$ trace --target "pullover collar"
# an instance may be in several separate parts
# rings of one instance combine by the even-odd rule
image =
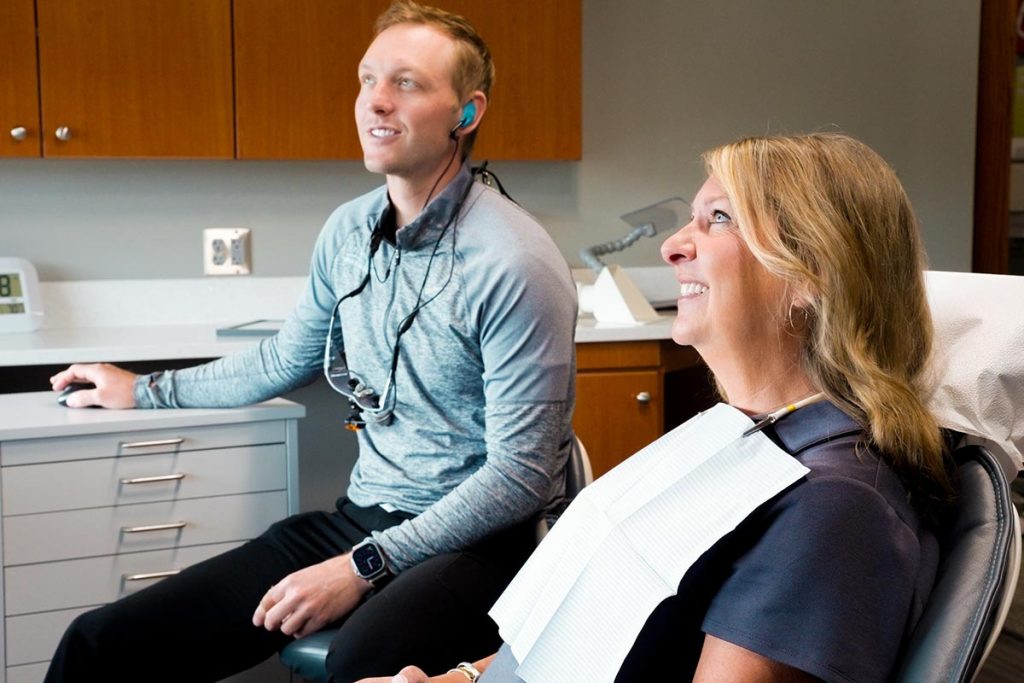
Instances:
[[[469,186],[473,181],[473,176],[468,163],[463,163],[458,173],[449,183],[425,208],[411,223],[398,229],[395,235],[397,247],[404,250],[415,250],[423,248],[432,248],[441,233],[449,223],[454,223],[457,218],[454,213],[462,210],[461,202]]]

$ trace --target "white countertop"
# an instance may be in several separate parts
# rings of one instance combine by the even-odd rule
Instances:
[[[216,327],[208,325],[169,325],[163,326],[89,327],[73,329],[45,329],[30,333],[0,335],[0,366],[59,365],[69,363],[114,361],[118,362],[220,357],[241,349],[254,342],[253,338],[239,337],[219,338],[216,334]]]
[[[662,313],[658,319],[650,323],[639,325],[616,325],[608,323],[598,323],[591,317],[578,317],[575,335],[576,343],[633,341],[650,340],[662,340],[671,338],[671,327],[676,313]]]
[[[54,391],[0,395],[0,441],[54,437],[154,429],[173,429],[188,426],[203,426],[208,424],[241,423],[304,417],[304,406],[282,399],[276,399],[255,405],[229,409],[130,410],[72,409],[58,405]]]
[[[106,327],[84,327],[72,329],[43,329],[32,333],[0,334],[0,366],[59,365],[80,362],[119,362],[221,357],[245,348],[259,340],[253,337],[217,337],[217,326],[205,324]],[[672,315],[664,315],[655,322],[637,326],[622,326],[596,323],[592,318],[579,318],[575,339],[579,343],[670,339]]]
[[[0,367],[59,365],[77,362],[122,362],[223,357],[256,342],[256,337],[218,337],[215,330],[259,319],[284,319],[304,285],[305,278],[207,278],[186,280],[62,282],[41,284],[45,316],[43,328],[31,333],[0,334]],[[673,314],[666,314],[651,323],[636,326],[600,324],[587,315],[578,319],[575,340],[580,343],[669,339]]]

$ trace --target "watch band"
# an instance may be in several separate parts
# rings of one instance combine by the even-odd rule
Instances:
[[[471,662],[461,662],[455,667],[449,670],[447,673],[455,673],[457,672],[463,674],[471,683],[475,683],[482,674]]]

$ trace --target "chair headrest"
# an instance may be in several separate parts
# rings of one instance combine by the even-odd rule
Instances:
[[[979,438],[996,454],[1010,480],[1022,466],[1022,451],[1024,447],[1024,277],[1017,276],[927,271],[925,281],[935,327],[935,354],[932,367],[933,377],[929,405],[942,426]]]

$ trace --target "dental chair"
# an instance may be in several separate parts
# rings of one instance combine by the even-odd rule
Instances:
[[[291,678],[324,683],[328,680],[326,665],[326,659],[329,647],[338,629],[328,629],[294,641],[283,648],[279,653],[280,661],[291,673]],[[593,480],[591,465],[587,451],[578,437],[574,437],[574,442],[567,466],[566,475],[566,496],[571,499],[581,490]],[[537,526],[538,543],[549,529],[546,520],[542,517]]]
[[[941,538],[941,558],[935,584],[924,611],[908,643],[895,681],[899,683],[936,682],[965,683],[974,680],[999,635],[1014,596],[1021,562],[1021,532],[1018,515],[1011,500],[1009,485],[996,458],[983,446],[965,445],[954,452],[959,475],[958,498],[952,521]]]
[[[953,453],[958,473],[958,498],[947,527],[939,533],[941,552],[936,581],[921,618],[905,646],[893,680],[902,683],[968,682],[975,679],[1000,633],[1015,591],[1021,565],[1021,532],[1019,518],[1010,498],[1009,483],[1021,469],[1024,446],[1024,303],[1024,277],[959,273],[927,272],[926,284],[936,332],[933,391],[927,403],[943,427],[961,436]],[[326,682],[325,659],[334,631],[318,633],[290,644],[281,653],[281,661],[301,678]],[[587,454],[577,439],[568,477],[573,494],[591,481]],[[539,524],[539,537],[547,528]]]
[[[901,683],[974,681],[999,635],[1014,596],[1021,564],[1021,527],[1008,484],[1020,471],[1024,431],[1024,286],[1023,277],[956,273],[928,272],[926,282],[936,331],[935,388],[928,404],[943,427],[963,434],[962,444],[953,451],[959,477],[956,507],[949,525],[940,536],[941,556],[936,582],[922,616],[906,646],[895,680]]]

